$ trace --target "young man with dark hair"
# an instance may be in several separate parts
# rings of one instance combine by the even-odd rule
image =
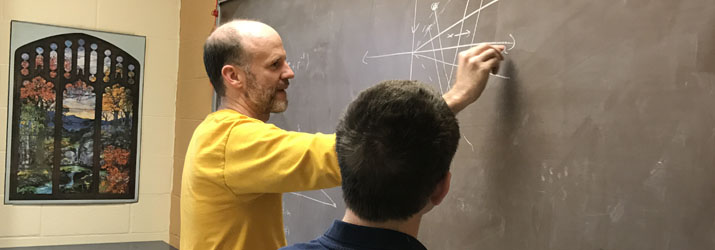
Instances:
[[[322,236],[313,241],[284,248],[285,250],[304,249],[426,249],[416,238],[422,216],[441,202],[448,192],[451,175],[449,169],[460,137],[458,124],[454,114],[441,96],[423,84],[413,81],[385,81],[364,91],[351,103],[336,129],[336,148],[340,170],[343,179],[342,190],[347,209],[343,221],[335,221],[330,229]]]

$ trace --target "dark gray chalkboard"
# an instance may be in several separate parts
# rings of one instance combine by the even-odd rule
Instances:
[[[283,38],[288,57],[296,75],[288,92],[290,103],[287,112],[271,117],[271,121],[286,129],[313,132],[332,132],[345,106],[363,89],[385,79],[417,79],[446,90],[453,75],[455,51],[468,48],[465,44],[491,42],[506,44],[510,51],[498,77],[494,75],[481,99],[458,115],[463,138],[452,166],[452,189],[446,201],[424,219],[419,237],[430,249],[615,249],[632,250],[684,249],[715,250],[715,0],[618,0],[604,1],[582,0],[490,0],[452,1],[396,0],[383,1],[333,0],[238,0],[221,3],[221,22],[240,17],[259,19],[276,28]],[[284,195],[284,216],[289,243],[310,240],[323,232],[334,219],[342,218],[344,206],[338,188]]]

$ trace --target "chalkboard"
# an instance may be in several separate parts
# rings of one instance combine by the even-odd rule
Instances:
[[[331,133],[348,103],[363,89],[386,79],[415,79],[428,83],[440,91],[446,91],[454,79],[455,52],[483,42],[506,45],[508,57],[479,100],[458,115],[463,137],[452,165],[452,185],[447,200],[424,218],[418,238],[430,249],[690,249],[715,250],[715,0],[656,1],[652,0],[623,0],[603,1],[581,0],[473,0],[469,1],[377,0],[246,0],[222,2],[220,23],[236,18],[258,19],[274,27],[282,36],[290,63],[296,75],[288,90],[289,108],[285,113],[272,116],[270,121],[288,130]],[[288,243],[306,241],[321,235],[334,219],[342,218],[344,207],[339,188],[327,190],[284,194],[284,214]]]

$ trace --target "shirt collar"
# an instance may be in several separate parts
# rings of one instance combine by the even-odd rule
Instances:
[[[410,235],[400,232],[388,229],[361,226],[348,223],[339,220],[335,220],[332,226],[325,234],[325,236],[333,240],[338,241],[363,248],[372,249],[407,249],[426,250],[425,246],[420,243],[417,239]]]

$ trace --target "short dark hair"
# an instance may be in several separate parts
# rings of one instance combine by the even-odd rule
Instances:
[[[246,68],[245,67],[250,60],[249,55],[242,44],[242,39],[236,30],[231,27],[224,27],[220,34],[213,35],[209,37],[204,45],[204,52],[203,57],[205,69],[212,85],[218,96],[223,97],[225,94],[225,85],[224,87],[221,71],[224,65],[231,64]]]
[[[458,123],[454,114],[440,95],[424,84],[414,81],[403,81],[393,80],[382,82],[363,91],[349,106],[336,128],[336,150],[342,177],[343,196],[348,208],[362,219],[375,222],[383,222],[389,220],[405,220],[418,212],[425,206],[440,180],[444,178],[448,171],[460,137]]]

